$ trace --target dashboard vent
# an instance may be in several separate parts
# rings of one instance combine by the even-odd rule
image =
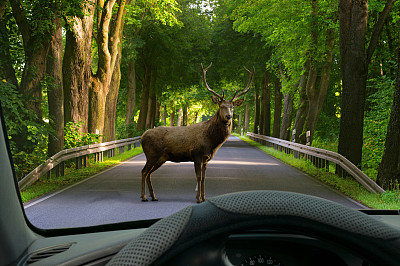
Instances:
[[[27,265],[35,263],[55,255],[59,254],[68,250],[74,243],[67,243],[65,244],[53,246],[47,248],[41,249],[29,255],[28,259],[26,263]]]

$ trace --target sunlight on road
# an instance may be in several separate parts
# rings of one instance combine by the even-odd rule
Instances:
[[[279,165],[278,163],[264,162],[259,162],[239,161],[234,161],[216,160],[211,160],[208,165],[249,165],[266,166],[266,165],[270,166]],[[126,164],[141,165],[145,165],[146,161],[142,160],[140,161],[131,161],[121,162],[121,164]],[[165,165],[176,165],[176,163],[172,162],[166,162]],[[193,164],[193,162],[182,162],[178,164]]]

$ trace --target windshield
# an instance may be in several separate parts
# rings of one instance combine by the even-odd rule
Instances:
[[[351,10],[338,1],[210,1],[86,1],[76,0],[69,3],[46,4],[25,0],[19,6],[12,1],[0,3],[0,76],[0,95],[17,179],[26,215],[35,227],[47,229],[81,227],[162,218],[187,206],[200,203],[211,197],[239,191],[260,190],[275,190],[297,192],[327,199],[355,209],[400,209],[400,118],[400,69],[395,47],[399,46],[398,22],[399,4],[386,7],[379,3]]]

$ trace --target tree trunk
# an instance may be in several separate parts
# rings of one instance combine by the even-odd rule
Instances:
[[[98,16],[97,17],[97,34],[96,39],[98,47],[98,69],[96,75],[92,77],[92,81],[89,88],[89,118],[88,131],[92,133],[99,132],[100,134],[104,134],[106,105],[107,96],[111,88],[111,83],[120,48],[121,41],[120,37],[123,26],[123,17],[125,4],[125,0],[119,0],[117,4],[118,10],[113,16],[113,10],[116,0],[105,1],[107,2],[98,1],[99,10],[97,9]]]
[[[257,134],[259,133],[260,115],[260,100],[259,89],[257,85],[255,85],[255,105],[254,120],[253,133]]]
[[[247,103],[246,102],[245,111],[244,124],[245,128],[245,132],[248,132],[249,131],[250,115],[249,105],[251,104]]]
[[[105,114],[104,123],[104,130],[103,134],[105,137],[105,141],[110,141],[115,140],[115,136],[116,110],[119,90],[121,75],[120,67],[122,52],[122,48],[120,45],[120,50],[118,55],[110,84],[110,89],[106,98]]]
[[[396,0],[388,0],[374,27],[367,50],[365,48],[368,11],[368,0],[361,1],[339,0],[339,33],[341,64],[342,82],[342,96],[340,128],[338,148],[338,152],[344,156],[357,166],[361,167],[363,136],[363,128],[366,82],[368,70],[368,65],[376,46],[385,21],[395,1]]]
[[[133,124],[134,114],[136,106],[136,78],[135,65],[135,61],[131,60],[128,64],[128,76],[127,78],[128,82],[127,103],[127,107],[125,123],[126,126]]]
[[[282,87],[281,82],[279,78],[275,77],[275,88],[274,92],[275,100],[274,117],[273,130],[273,134],[272,136],[276,138],[279,138],[280,132],[281,119],[282,107],[282,96],[281,89]]]
[[[339,0],[339,7],[340,29],[340,48],[341,62],[342,84],[342,97],[340,127],[338,152],[344,156],[360,168],[361,164],[363,137],[363,124],[367,71],[367,67],[365,47],[365,37],[367,26],[368,5],[367,1],[360,1],[356,4],[351,1]]]
[[[80,130],[83,132],[87,132],[88,127],[89,97],[89,87],[91,76],[91,66],[92,62],[91,55],[91,44],[93,28],[93,21],[95,1],[91,0],[86,7],[84,11],[85,15],[81,17],[73,17],[66,29],[66,38],[65,51],[63,59],[63,74],[64,102],[64,123],[82,121],[84,124]]]
[[[43,26],[42,23],[49,23],[49,17],[45,17],[41,20],[29,21],[25,14],[27,12],[18,0],[10,0],[9,2],[11,6],[13,15],[17,24],[18,28],[22,35],[25,57],[24,66],[20,84],[18,89],[25,99],[25,107],[36,115],[36,121],[40,123],[42,120],[42,90],[40,82],[41,82],[46,72],[46,67],[47,57],[53,32],[40,33],[36,36],[33,35],[33,27],[39,27]],[[46,8],[50,8],[50,5],[44,4],[42,11]],[[21,136],[23,140],[27,136]]]
[[[309,102],[307,97],[306,88],[309,73],[309,66],[308,62],[304,65],[303,69],[303,73],[300,79],[299,86],[299,107],[297,111],[295,120],[294,125],[294,129],[296,130],[295,135],[295,142],[303,144],[306,144],[306,138],[305,134],[302,134],[308,111],[309,107]]]
[[[64,149],[64,99],[63,95],[62,72],[63,45],[62,36],[61,18],[56,18],[56,30],[54,35],[53,35],[47,60],[47,75],[52,78],[52,80],[47,92],[48,96],[48,100],[50,124],[55,134],[49,134],[48,143],[48,155],[49,157]]]
[[[188,106],[186,102],[183,107],[183,126],[187,126],[188,124]]]
[[[159,126],[160,120],[161,108],[161,104],[159,100],[156,100],[156,108],[155,113],[154,126]]]
[[[175,108],[173,105],[172,110],[170,114],[170,124],[171,128],[173,126],[175,126]]]
[[[148,103],[148,108],[146,120],[146,128],[152,128],[154,127],[154,123],[156,107],[156,98],[154,84],[153,79],[153,77],[150,85],[150,89]],[[152,76],[154,76],[153,74]]]
[[[18,91],[18,83],[13,66],[10,51],[9,35],[7,27],[6,27],[8,19],[7,18],[6,10],[7,1],[4,0],[0,2],[0,80],[5,80],[9,83],[14,85]]]
[[[164,105],[164,109],[162,117],[163,125],[166,126],[167,124],[167,115],[168,117],[167,109],[166,105]]]
[[[318,119],[320,113],[327,94],[329,84],[332,62],[332,57],[334,46],[334,29],[332,28],[327,30],[325,52],[325,60],[322,67],[320,81],[318,86],[310,87],[307,86],[307,95],[309,102],[309,106],[307,116],[304,127],[303,132],[303,136],[306,131],[310,131],[310,146],[312,142],[315,129]]]
[[[183,109],[184,108],[180,107],[178,112],[177,125],[178,127],[182,126],[183,116]]]
[[[113,52],[116,53],[114,66],[112,70],[112,77],[110,82],[109,91],[106,98],[106,102],[104,124],[104,134],[106,141],[116,140],[115,139],[116,110],[121,77],[121,72],[120,68],[122,55],[122,43],[124,23],[124,19],[118,17],[119,11],[114,14],[111,23],[110,30],[111,34],[115,32],[115,36],[118,36],[120,43],[118,44],[116,49],[112,49]],[[113,47],[115,40],[114,38],[109,38],[109,47]],[[125,16],[126,13],[125,8],[122,12]],[[118,1],[118,6],[121,6],[121,1]],[[129,4],[130,0],[125,3]]]
[[[385,149],[378,170],[377,182],[382,188],[387,189],[398,189],[400,182],[400,135],[399,131],[400,127],[400,44],[397,50],[397,62],[398,60],[397,76],[395,88],[395,92],[393,97],[393,101],[387,132],[385,144]]]
[[[293,115],[293,98],[292,94],[289,93],[284,95],[284,107],[282,119],[282,124],[280,132],[280,138],[286,140],[290,140],[291,134],[291,126]]]
[[[137,130],[145,130],[146,128],[146,121],[148,108],[149,88],[151,77],[151,67],[150,67],[145,64],[144,67],[144,75],[142,81],[142,92],[141,99],[139,116],[137,124]]]
[[[261,88],[261,97],[260,104],[261,102],[260,119],[260,134],[268,136],[270,136],[270,131],[271,111],[270,100],[271,96],[270,87],[270,75],[268,70],[265,70]]]

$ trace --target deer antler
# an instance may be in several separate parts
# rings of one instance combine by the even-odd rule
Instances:
[[[253,67],[253,71],[251,72],[245,67],[244,66],[245,70],[249,73],[249,79],[248,83],[246,87],[242,92],[237,95],[237,94],[239,90],[239,89],[236,91],[232,99],[230,100],[233,101],[243,95],[248,92],[251,86],[252,79],[255,71],[254,65]]]
[[[208,67],[204,69],[202,63],[201,64],[202,71],[203,75],[203,81],[208,91],[209,91],[222,100],[223,100],[224,96],[224,95],[222,96],[217,93],[211,89],[208,85],[206,81],[206,73],[208,69],[212,66],[212,61]]]

